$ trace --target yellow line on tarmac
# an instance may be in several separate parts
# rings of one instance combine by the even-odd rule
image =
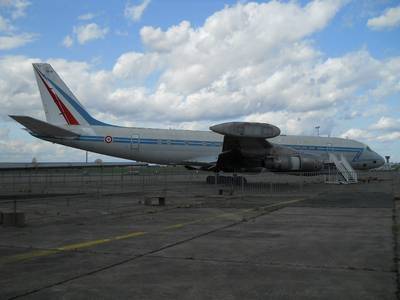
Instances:
[[[31,252],[19,254],[2,258],[0,258],[0,265],[8,263],[16,262],[30,259],[40,257],[51,255],[60,252],[60,251],[52,249],[48,249],[50,250],[36,250]]]
[[[3,264],[27,260],[39,257],[48,256],[53,254],[60,253],[66,251],[81,250],[79,249],[87,248],[117,240],[121,240],[141,236],[147,233],[145,232],[133,232],[123,235],[117,236],[110,238],[90,241],[79,243],[72,244],[50,249],[42,250],[36,250],[31,252],[14,255],[2,258],[0,258],[0,265]]]
[[[116,236],[109,238],[101,239],[66,245],[55,248],[43,250],[37,250],[25,253],[13,255],[8,257],[0,258],[0,265],[15,262],[41,257],[48,256],[53,254],[60,253],[66,251],[73,251],[96,246],[102,244],[109,243],[113,241],[128,239],[143,236],[149,232],[137,231],[126,234]],[[183,228],[185,226],[219,218],[229,218],[233,217],[237,218],[244,217],[238,213],[222,213],[219,214],[183,223],[179,223],[163,227],[160,231]],[[257,209],[252,208],[250,209],[241,210],[241,213],[252,212],[250,211],[256,212],[260,210],[266,210],[269,208],[277,207],[297,202],[304,200],[304,198],[298,199],[287,201],[277,203],[261,207]]]
[[[184,226],[189,224],[189,222],[187,223],[181,223],[170,225],[164,228],[168,230],[169,229],[176,229],[184,227]]]
[[[106,243],[111,241],[113,239],[100,239],[98,240],[90,241],[79,243],[68,245],[56,248],[54,249],[60,252],[64,251],[77,250],[84,248],[92,247],[101,244]]]
[[[127,239],[135,237],[141,236],[146,234],[146,232],[133,232],[128,234],[117,236],[114,238],[112,239],[115,240],[120,240]]]

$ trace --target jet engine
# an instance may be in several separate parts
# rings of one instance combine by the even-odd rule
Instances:
[[[299,155],[287,156],[270,156],[265,159],[264,163],[264,167],[272,171],[317,171],[323,169],[323,164],[321,160],[317,157],[313,155],[307,154],[297,154]]]

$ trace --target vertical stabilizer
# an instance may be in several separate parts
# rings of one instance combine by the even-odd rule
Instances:
[[[46,63],[34,63],[33,66],[41,97],[47,121],[52,124],[63,125],[82,125],[86,126],[95,125],[108,125],[93,118],[85,109],[50,65]]]

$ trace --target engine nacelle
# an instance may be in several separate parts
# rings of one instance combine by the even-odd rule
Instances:
[[[264,163],[266,168],[272,171],[317,171],[323,169],[323,162],[313,155],[301,154],[302,155],[288,156],[277,156],[267,157]]]

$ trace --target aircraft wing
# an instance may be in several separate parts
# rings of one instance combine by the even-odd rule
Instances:
[[[203,166],[215,164],[217,162],[218,158],[218,156],[205,156],[201,157],[198,157],[190,159],[184,162],[186,163],[195,165],[199,165]]]
[[[280,129],[276,126],[264,123],[240,122],[231,122],[215,125],[210,127],[210,130],[223,135],[224,137],[222,153],[219,154],[217,165],[217,169],[236,170],[244,168],[256,168],[259,164],[260,158],[265,158],[271,151],[274,145],[267,141],[267,139],[280,135]]]
[[[34,135],[43,137],[62,138],[72,138],[80,136],[78,134],[60,127],[40,120],[27,116],[20,116],[10,115],[10,117],[24,126]]]
[[[218,155],[211,155],[213,156],[208,156],[198,157],[192,158],[185,161],[185,167],[190,170],[204,170],[211,171],[215,170],[218,159]]]

